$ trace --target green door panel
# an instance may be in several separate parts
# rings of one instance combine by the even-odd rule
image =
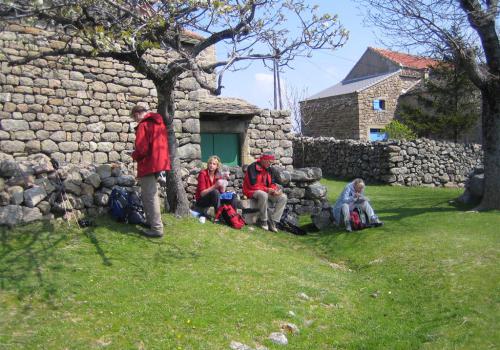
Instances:
[[[238,134],[214,134],[214,154],[218,155],[221,159],[222,163],[229,166],[235,166],[239,165],[239,143]]]
[[[210,156],[215,155],[219,156],[223,164],[231,166],[235,166],[240,165],[240,161],[239,156],[240,152],[239,145],[239,134],[219,133],[201,133],[201,145],[202,161],[206,162]]]
[[[212,155],[213,155],[213,134],[202,133],[201,136],[201,159],[203,162],[207,162],[208,158]]]

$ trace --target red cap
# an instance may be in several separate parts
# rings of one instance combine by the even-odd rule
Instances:
[[[271,153],[265,152],[267,153],[263,153],[260,157],[259,160],[275,160],[275,156]]]

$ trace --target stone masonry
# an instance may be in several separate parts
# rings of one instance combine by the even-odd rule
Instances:
[[[480,145],[474,144],[459,144],[422,139],[410,142],[400,141],[376,142],[367,142],[351,140],[337,140],[333,138],[311,138],[305,137],[294,139],[294,167],[306,167],[312,165],[320,167],[324,175],[351,179],[359,176],[369,182],[379,182],[397,185],[443,187],[463,187],[470,172],[482,165],[482,150]]]
[[[46,154],[61,163],[83,164],[132,163],[127,150],[133,149],[135,138],[133,124],[128,112],[136,102],[142,102],[154,110],[157,104],[157,94],[154,84],[129,65],[112,59],[67,57],[38,59],[22,66],[9,66],[8,61],[36,54],[47,50],[61,48],[64,43],[48,36],[55,33],[41,28],[15,23],[2,23],[0,27],[0,116],[0,151],[17,157],[40,153]],[[221,116],[232,116],[230,126],[238,122],[242,125],[239,131],[242,147],[242,161],[247,164],[254,160],[262,151],[275,150],[279,165],[291,170],[292,164],[291,120],[288,112],[262,110],[242,100],[216,97],[201,87],[192,75],[187,72],[181,75],[176,85],[175,97],[176,111],[173,125],[178,141],[178,155],[184,168],[183,175],[186,180],[191,168],[201,166],[201,133],[206,115],[217,118]],[[149,59],[158,64],[168,61],[162,51],[153,51]],[[205,52],[202,58],[208,61],[215,60],[215,51],[211,49]],[[214,76],[207,74],[206,79],[214,84]]]

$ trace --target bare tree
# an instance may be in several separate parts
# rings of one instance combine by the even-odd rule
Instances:
[[[173,170],[168,177],[168,197],[171,210],[180,215],[187,215],[189,205],[181,179],[180,162],[176,155],[176,138],[172,126],[174,115],[174,86],[179,76],[186,71],[191,72],[201,86],[217,95],[221,93],[223,73],[236,63],[245,60],[272,61],[278,57],[281,65],[288,67],[297,56],[307,56],[315,49],[334,49],[343,45],[348,35],[335,16],[319,13],[318,6],[310,6],[306,0],[89,0],[19,0],[0,2],[0,17],[1,21],[28,20],[44,21],[48,25],[63,28],[59,40],[64,40],[66,44],[62,49],[48,50],[38,55],[12,61],[11,64],[20,65],[42,57],[72,55],[87,57],[108,57],[128,63],[154,83],[158,94],[158,111],[163,117],[169,132],[170,156],[173,160]],[[231,47],[227,59],[207,64],[200,59],[201,53],[218,43],[224,43]],[[154,64],[148,60],[148,53],[152,48],[164,50],[171,59],[165,64]],[[206,75],[217,74],[217,83],[214,87]],[[297,28],[289,28],[288,20],[296,18]],[[276,53],[269,44],[273,40],[279,48]],[[190,45],[186,43],[186,37],[195,38]],[[90,49],[80,46],[82,41],[89,45]]]
[[[300,88],[286,84],[284,87],[283,91],[285,98],[285,108],[290,111],[291,115],[292,125],[293,130],[296,135],[302,135],[303,126],[308,125],[312,118],[310,117],[305,119],[301,112],[301,108],[300,103],[307,103],[306,98],[309,96],[308,87]]]
[[[435,52],[449,54],[464,67],[468,76],[481,93],[482,101],[482,133],[484,157],[484,195],[477,210],[500,209],[500,51],[498,22],[500,15],[499,0],[356,0],[367,10],[367,18],[370,23],[381,28],[390,39],[390,43],[398,47],[424,49],[427,54]]]

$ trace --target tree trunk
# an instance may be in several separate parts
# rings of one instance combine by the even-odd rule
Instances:
[[[491,82],[487,88],[482,90],[482,125],[483,147],[484,157],[483,155],[484,171],[484,190],[482,200],[477,210],[486,210],[495,209],[500,210],[500,93],[500,83],[496,82]]]
[[[181,165],[180,160],[177,156],[177,146],[176,137],[173,124],[175,108],[174,99],[174,92],[175,80],[157,87],[158,99],[158,113],[162,115],[164,121],[167,127],[168,133],[169,154],[171,162],[171,171],[167,172],[167,182],[166,186],[167,200],[169,211],[173,213],[177,216],[187,216],[189,213],[189,204],[181,175]]]

